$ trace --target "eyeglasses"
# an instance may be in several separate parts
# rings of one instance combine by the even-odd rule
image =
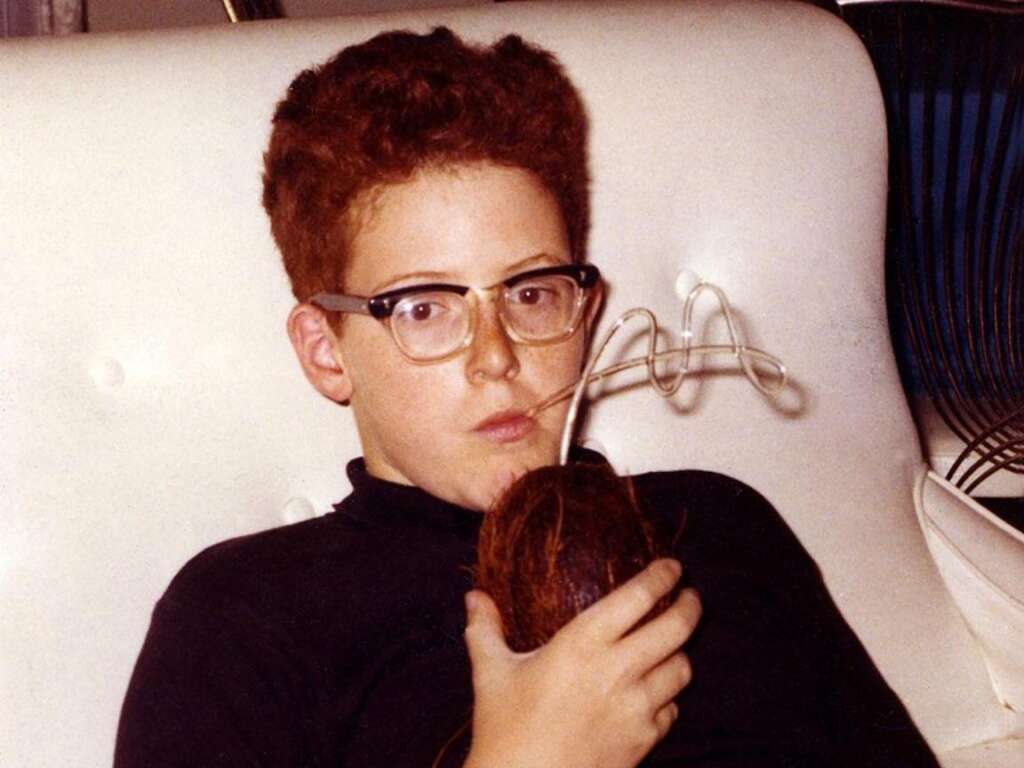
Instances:
[[[505,332],[515,342],[527,345],[544,345],[564,340],[576,331],[584,313],[590,291],[600,278],[600,271],[593,265],[573,265],[547,267],[523,272],[484,289],[447,284],[428,284],[403,287],[368,297],[323,293],[313,296],[309,301],[325,310],[369,315],[387,324],[400,351],[413,362],[439,362],[470,346],[476,327],[477,295],[497,293],[498,315]]]

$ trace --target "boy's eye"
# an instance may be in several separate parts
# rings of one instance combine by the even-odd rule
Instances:
[[[510,298],[515,304],[531,306],[550,302],[557,299],[557,292],[546,286],[538,284],[529,284],[531,285],[517,286],[512,293]]]
[[[437,305],[427,302],[420,302],[412,306],[408,313],[413,320],[422,321],[430,319],[435,313]]]
[[[416,323],[421,323],[438,321],[447,313],[453,309],[452,304],[458,298],[441,295],[429,295],[425,296],[412,296],[400,302],[395,309],[394,314],[398,320]]]
[[[541,299],[541,294],[539,289],[535,287],[527,287],[519,291],[515,297],[518,303],[530,305],[538,303]]]

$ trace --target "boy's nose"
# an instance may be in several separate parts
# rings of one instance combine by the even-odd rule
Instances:
[[[481,301],[478,307],[477,327],[467,356],[466,369],[467,378],[472,382],[514,378],[519,370],[519,364],[512,341],[506,332],[500,318],[498,308],[494,301]]]

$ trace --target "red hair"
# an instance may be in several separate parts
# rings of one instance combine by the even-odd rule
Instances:
[[[445,26],[423,35],[400,31],[381,34],[362,44],[346,48],[322,65],[301,72],[275,111],[269,147],[265,155],[263,202],[296,299],[304,301],[317,292],[340,290],[352,231],[353,205],[362,194],[382,185],[406,181],[423,168],[482,162],[520,168],[535,174],[559,202],[574,260],[584,261],[589,217],[586,114],[578,94],[553,55],[514,36],[506,36],[490,47],[467,45]]]

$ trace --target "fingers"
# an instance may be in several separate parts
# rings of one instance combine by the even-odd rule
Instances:
[[[652,609],[659,599],[671,591],[681,576],[682,566],[676,559],[660,559],[652,562],[645,569],[582,612],[572,623],[579,629],[589,633],[598,640],[607,643],[615,642],[625,634]]]
[[[698,594],[692,589],[684,589],[673,603],[662,613],[622,640],[624,650],[639,672],[645,672],[676,652],[690,636],[700,620],[702,609]]]
[[[652,709],[659,711],[672,701],[689,683],[692,678],[692,671],[688,658],[684,653],[674,654],[649,672],[643,679],[643,684],[648,701]]]
[[[668,732],[672,725],[678,717],[679,713],[678,705],[674,702],[669,702],[659,710],[654,717],[654,721],[657,732],[657,741],[662,740]]]
[[[500,658],[510,652],[505,641],[500,614],[492,599],[485,592],[474,590],[466,594],[467,624],[465,632],[465,640],[473,671],[474,681],[479,680],[493,660]]]

